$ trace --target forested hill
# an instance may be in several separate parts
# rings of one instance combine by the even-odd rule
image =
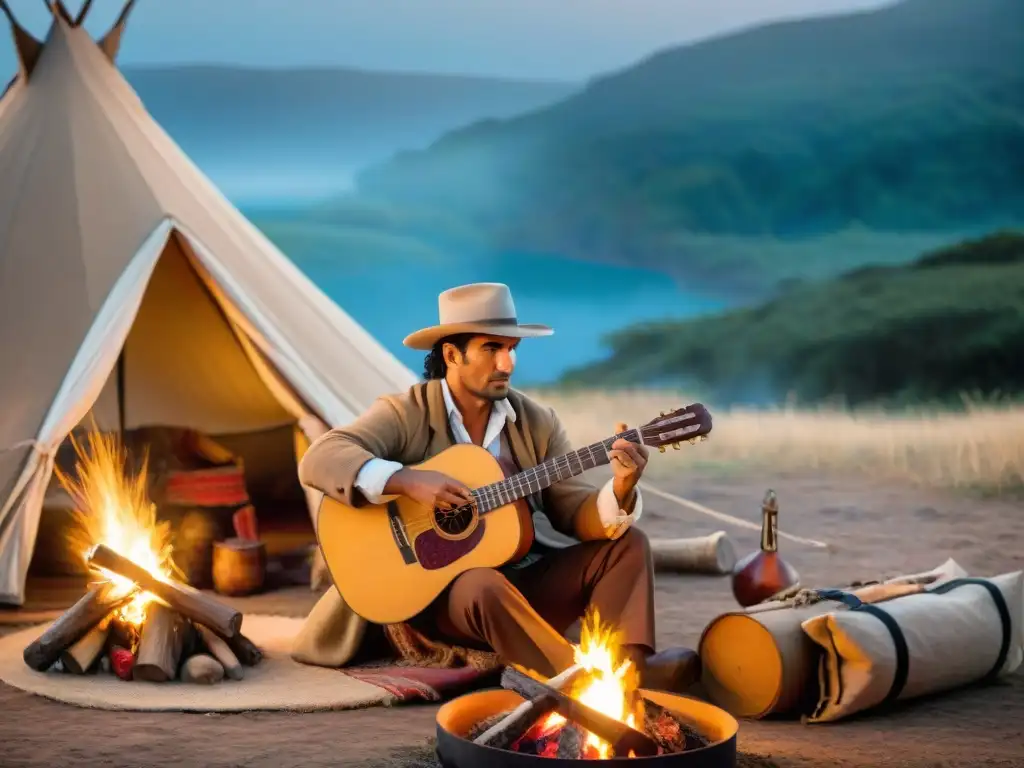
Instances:
[[[606,360],[566,374],[565,385],[628,386],[658,383],[697,387],[729,402],[777,400],[794,393],[803,402],[839,397],[849,403],[945,401],[958,402],[962,394],[1024,396],[1024,232],[992,235],[922,256],[912,264],[900,267],[863,268],[821,285],[801,287],[762,306],[686,322],[668,322],[627,328],[608,339],[612,352]]]
[[[1024,3],[1019,0],[907,0],[872,12],[772,24],[733,35],[660,52],[630,68],[596,79],[574,96],[517,118],[481,122],[447,135],[425,150],[405,153],[360,175],[360,190],[393,201],[440,206],[485,228],[495,245],[517,249],[551,250],[589,257],[685,265],[695,276],[723,269],[714,247],[697,247],[709,238],[806,240],[851,230],[878,232],[980,232],[1024,222]],[[726,267],[736,273],[756,267],[739,259]]]

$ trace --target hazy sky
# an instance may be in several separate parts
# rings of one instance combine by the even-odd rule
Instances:
[[[658,49],[771,20],[886,6],[892,0],[138,0],[122,50],[121,64],[144,63],[215,62],[278,67],[301,65],[345,65],[377,69],[467,73],[538,78],[578,79],[625,66]],[[36,36],[44,35],[49,21],[43,0],[7,0],[15,14]],[[86,28],[102,32],[119,12],[124,0],[95,0]],[[0,37],[0,74],[13,73],[15,64],[8,36]],[[66,5],[76,14],[81,0],[66,0]]]

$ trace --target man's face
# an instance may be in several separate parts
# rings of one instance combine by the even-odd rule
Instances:
[[[444,354],[450,370],[454,373],[465,389],[478,397],[492,401],[499,401],[507,397],[510,386],[510,379],[515,367],[516,357],[516,347],[521,339],[496,336],[475,336],[469,342],[463,356],[454,345],[446,344]]]

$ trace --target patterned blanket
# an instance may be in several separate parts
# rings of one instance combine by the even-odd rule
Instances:
[[[395,652],[395,657],[384,661],[344,668],[342,672],[352,677],[385,689],[402,702],[441,702],[469,691],[497,683],[503,665],[495,653],[436,642],[405,623],[384,626],[384,631],[389,644]]]

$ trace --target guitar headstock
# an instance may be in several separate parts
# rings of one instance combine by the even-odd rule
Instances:
[[[639,428],[644,444],[658,448],[663,453],[669,445],[678,450],[681,441],[697,442],[698,439],[705,440],[712,429],[712,418],[706,407],[699,402],[662,414]]]

